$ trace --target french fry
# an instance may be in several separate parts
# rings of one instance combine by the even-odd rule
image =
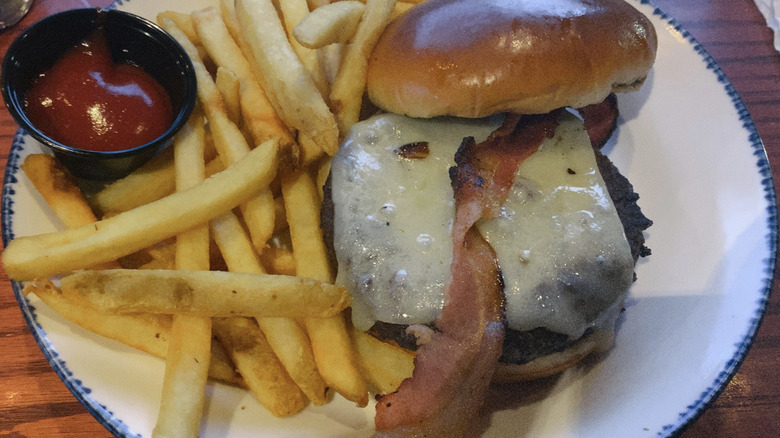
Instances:
[[[316,405],[324,405],[327,388],[317,369],[310,343],[305,331],[293,318],[257,318],[257,322],[272,349],[288,374],[308,398]],[[258,260],[249,240],[239,222],[232,214],[228,213],[212,221],[211,225],[215,238],[230,271],[257,274],[266,272]]]
[[[121,315],[100,313],[82,303],[66,299],[55,285],[47,279],[40,279],[33,282],[26,283],[23,291],[25,295],[34,294],[50,308],[65,319],[91,332],[160,358],[165,358],[167,354],[172,320],[171,315],[138,313]],[[208,377],[242,387],[243,382],[220,345],[213,345]]]
[[[322,237],[319,218],[319,197],[312,178],[303,170],[282,176],[282,189],[296,263],[296,276],[317,279],[328,283],[333,281],[333,276]],[[320,373],[327,383],[343,396],[361,406],[366,406],[368,399],[368,391],[366,382],[359,370],[356,356],[343,314],[328,318],[306,318],[305,323],[311,341],[315,359]]]
[[[346,47],[340,66],[333,85],[330,97],[332,107],[336,109],[337,119],[341,135],[345,134],[353,124],[359,120],[366,80],[367,70],[367,60],[380,35],[388,23],[397,0],[366,0],[366,7],[353,39]]]
[[[256,71],[252,66],[257,64],[242,30],[236,14],[234,0],[220,0],[220,10],[223,22],[234,43],[240,48],[240,52],[248,64],[253,79],[243,78],[241,95],[242,115],[255,142],[261,142],[274,133],[279,134],[281,146],[289,148],[289,159],[293,166],[300,161],[300,153],[291,129],[286,125],[278,111],[280,106],[274,95],[270,95],[265,91],[268,87],[266,79],[262,76],[262,72]],[[229,46],[230,40],[220,36],[221,30],[211,36],[215,39],[222,38]]]
[[[67,228],[72,228],[97,221],[97,219],[81,189],[79,188],[75,179],[53,156],[44,154],[30,154],[20,167],[38,192],[44,199],[55,214]]]
[[[415,353],[395,345],[382,341],[367,333],[353,329],[352,336],[363,372],[370,384],[381,394],[393,393],[404,380],[413,376]]]
[[[237,216],[230,211],[210,221],[210,226],[214,239],[229,270],[233,272],[238,272],[258,274],[265,274],[266,272],[258,261],[258,257]],[[251,268],[246,269],[247,265]]]
[[[289,161],[294,164],[300,162],[298,146],[289,131],[284,127],[282,122],[267,96],[258,83],[252,79],[239,80],[240,92],[239,100],[241,114],[247,130],[255,143],[259,144],[271,138],[278,136],[283,148],[288,151]]]
[[[211,350],[209,366],[209,378],[233,385],[246,388],[247,386],[243,378],[238,372],[234,363],[227,353],[225,348],[217,338],[213,335],[211,345]],[[213,320],[212,322],[212,334],[213,332]]]
[[[159,438],[185,436],[198,436],[205,397],[205,391],[211,354],[212,323],[210,317],[185,314],[173,315],[159,414],[152,435]],[[205,180],[205,135],[202,117],[192,117],[174,139],[174,156],[176,183],[176,191],[182,191],[193,187]],[[194,270],[208,270],[210,266],[210,241],[208,227],[204,224],[184,231],[176,237],[175,262],[177,269]]]
[[[194,47],[182,32],[170,21],[163,20],[163,26],[182,46],[189,55],[194,67],[198,84],[198,95],[207,117],[216,149],[220,157],[225,165],[230,165],[240,160],[250,152],[251,148],[237,126],[228,117],[223,100],[213,80],[198,55],[194,51]],[[260,250],[266,246],[268,240],[272,236],[274,224],[273,196],[267,188],[259,191],[256,195],[246,200],[241,206],[243,216],[248,227],[254,246]]]
[[[175,185],[173,162],[173,148],[169,148],[127,176],[110,184],[91,197],[89,201],[92,206],[101,217],[111,216],[157,200],[168,195],[174,191]]]
[[[74,177],[53,156],[41,154],[32,154],[27,157],[21,167],[36,189],[66,228],[74,228],[96,222],[97,218],[90,207],[84,194],[78,186]],[[95,269],[102,269],[119,268],[120,264],[115,261],[110,261],[91,267]]]
[[[310,337],[315,358],[320,373],[327,383],[346,399],[355,402],[358,407],[365,407],[368,402],[368,388],[365,378],[360,371],[351,338],[343,315],[327,318],[307,318],[305,322],[307,331]]]
[[[211,318],[188,315],[175,315],[171,331],[171,339],[166,358],[166,368],[163,384],[163,390],[159,414],[152,437],[198,436],[205,399],[205,389],[211,356]]]
[[[121,267],[127,269],[175,269],[175,238],[170,238],[151,246],[119,259]]]
[[[277,3],[279,7],[290,44],[306,70],[309,74],[317,88],[323,96],[328,96],[330,85],[327,80],[324,67],[320,61],[318,51],[301,45],[293,36],[293,30],[306,16],[310,14],[309,8],[306,0],[287,0]]]
[[[344,44],[331,44],[320,49],[321,57],[326,73],[328,80],[331,84],[335,81],[344,48]]]
[[[49,279],[39,279],[32,282],[26,283],[24,290],[25,295],[34,294],[65,319],[75,323],[85,329],[158,357],[166,357],[172,319],[170,315],[141,313],[121,315],[115,315],[96,312],[94,308],[85,305],[81,302],[67,299],[57,287]]]
[[[296,267],[295,260],[291,251],[279,248],[275,248],[271,247],[264,250],[260,257],[263,265],[267,267],[268,271],[272,274],[279,275],[295,275]]]
[[[234,273],[214,271],[155,270],[120,270],[78,271],[62,278],[61,285],[63,294],[75,300],[87,302],[100,311],[115,313],[187,313],[216,317],[237,316],[311,318],[326,318],[337,314],[350,304],[350,297],[344,288],[315,280],[297,277]]]
[[[326,155],[322,149],[315,142],[315,141],[303,133],[299,133],[298,140],[301,168],[305,168],[308,167],[322,156]]]
[[[89,198],[89,202],[92,207],[101,218],[109,217],[121,212],[127,211],[139,206],[155,201],[173,193],[175,186],[175,179],[173,165],[173,148],[168,148],[150,161],[127,176],[110,184]],[[207,142],[205,158],[211,162],[217,154],[212,142]]]
[[[231,358],[238,368],[243,370],[242,375],[246,383],[261,404],[277,417],[286,417],[297,413],[307,405],[304,395],[288,375],[276,357],[262,332],[252,318],[215,318],[213,326],[218,338],[226,348]]]
[[[156,16],[157,23],[159,23],[166,19],[173,22],[186,34],[188,39],[196,45],[200,45],[198,35],[194,28],[190,14],[174,11],[163,11]]]
[[[205,148],[205,129],[201,117],[195,117],[191,118],[177,135],[174,142],[174,155],[176,188],[177,192],[183,192],[199,185],[206,179]],[[187,229],[176,236],[175,254],[176,269],[189,270],[208,270],[210,266],[210,256],[209,252],[210,240],[208,226],[204,223],[197,226]]]
[[[321,201],[313,179],[306,170],[300,170],[281,175],[282,194],[291,236],[294,255],[297,261],[297,276],[316,279],[328,283],[333,282],[333,274],[328,257],[320,226],[320,209]]]
[[[294,139],[279,117],[254,74],[244,53],[232,35],[223,17],[214,7],[193,12],[192,16],[195,27],[206,50],[209,55],[219,67],[227,69],[234,73],[240,84],[241,102],[241,111],[248,128],[257,144],[278,136],[282,147],[293,147]]]
[[[41,235],[18,237],[9,243],[1,256],[8,276],[16,281],[56,275],[117,259],[180,233],[185,230],[206,222],[233,208],[269,185],[275,176],[278,159],[278,143],[270,141],[252,151],[243,159],[195,187],[98,222],[76,228]]]
[[[339,133],[335,118],[313,81],[293,50],[271,0],[237,0],[235,4],[236,15],[251,54],[251,59],[256,76],[262,77],[268,93],[277,104],[280,115],[287,125],[310,137],[327,155],[334,155],[338,150],[338,141]]]
[[[318,49],[328,45],[346,43],[353,37],[366,6],[359,1],[349,0],[331,3],[315,9],[298,23],[293,30],[294,39],[305,47],[312,49]]]
[[[229,119],[234,123],[238,125],[241,119],[240,98],[240,82],[237,76],[231,71],[222,67],[218,67],[215,79],[216,86],[223,98],[225,103],[225,109]]]
[[[235,6],[235,0],[220,0],[219,9],[221,15],[224,23],[234,41],[240,48],[242,53],[247,57],[251,56],[249,48],[244,39],[236,13]],[[256,79],[261,80],[261,77]]]
[[[270,189],[266,187],[240,205],[242,214],[251,236],[254,247],[259,251],[266,247],[268,241],[273,234],[275,218],[274,198]],[[233,123],[229,121],[223,113],[214,113],[210,119],[210,125],[216,144],[221,145],[217,148],[221,150],[220,157],[228,161],[228,165],[242,159],[250,150],[242,134]],[[257,147],[263,147],[265,143]],[[278,136],[275,141],[278,143]]]

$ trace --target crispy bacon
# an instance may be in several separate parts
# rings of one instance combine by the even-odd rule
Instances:
[[[557,113],[543,116],[508,116],[504,124],[483,143],[475,144],[474,139],[465,139],[456,156],[456,166],[449,171],[455,195],[456,212],[453,234],[454,251],[445,303],[441,316],[436,322],[437,331],[432,340],[418,350],[413,377],[404,381],[396,392],[380,397],[377,401],[375,423],[378,437],[456,437],[465,435],[467,426],[482,404],[502,348],[505,328],[501,279],[494,252],[473,226],[479,219],[496,216],[513,182],[513,176],[521,162],[536,150],[544,138],[552,135],[557,125]]]
[[[404,381],[396,392],[382,397],[377,402],[375,423],[378,437],[457,437],[463,435],[468,421],[480,407],[502,348],[504,329],[503,325],[501,284],[492,249],[473,228],[467,235],[453,261],[453,277],[451,281],[449,300],[439,321],[443,326],[434,334],[433,339],[418,350],[413,377]]]
[[[605,145],[616,129],[619,113],[616,94],[612,93],[604,100],[600,103],[590,105],[577,109],[584,121],[585,128],[590,138],[592,144],[595,148],[599,149]]]

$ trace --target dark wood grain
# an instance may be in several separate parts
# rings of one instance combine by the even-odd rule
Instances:
[[[765,145],[775,180],[779,180],[780,158],[780,55],[772,45],[772,33],[751,0],[655,0],[655,4],[670,15],[696,38],[719,64],[742,98],[755,123]],[[19,437],[98,437],[110,435],[72,396],[49,366],[30,333],[18,308],[5,272],[0,272],[0,436]],[[780,427],[780,295],[774,290],[756,339],[740,369],[722,393],[700,417],[681,436],[685,438],[722,437],[776,437]],[[4,54],[8,46],[19,30],[39,18],[56,11],[76,7],[109,5],[109,0],[64,1],[60,0],[37,0],[31,12],[17,27],[0,34],[0,55]],[[17,128],[6,110],[0,111],[0,165],[3,169]]]

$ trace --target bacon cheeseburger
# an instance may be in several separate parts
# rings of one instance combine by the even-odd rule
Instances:
[[[618,113],[613,93],[637,90],[654,62],[657,44],[655,30],[645,16],[621,0],[427,0],[390,23],[369,59],[367,91],[372,103],[385,111],[354,126],[332,164],[329,201],[324,208],[339,268],[338,279],[353,295],[352,320],[357,327],[406,345],[419,346],[414,375],[395,392],[378,398],[376,428],[382,434],[408,436],[457,436],[480,407],[488,382],[532,379],[560,372],[594,351],[611,346],[615,322],[633,278],[636,259],[649,254],[642,232],[652,223],[641,214],[631,185],[598,150],[611,134]]]

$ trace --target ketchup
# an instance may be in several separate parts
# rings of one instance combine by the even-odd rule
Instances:
[[[165,90],[157,81],[139,67],[125,63],[116,63],[112,60],[107,41],[102,31],[98,30],[78,46],[68,50],[51,68],[36,79],[26,96],[27,115],[33,124],[47,136],[61,143],[75,148],[98,151],[118,151],[142,145],[156,139],[170,127],[173,121],[173,111],[170,99]]]

